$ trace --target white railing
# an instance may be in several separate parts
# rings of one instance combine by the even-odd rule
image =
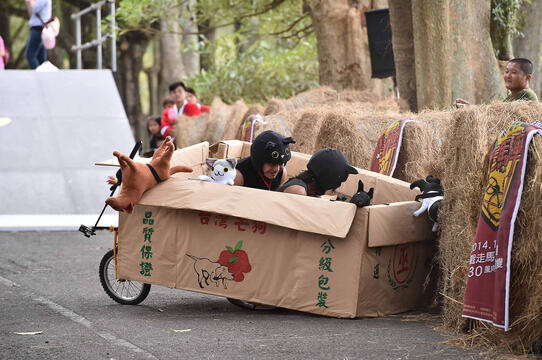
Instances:
[[[102,45],[109,37],[111,40],[111,70],[115,73],[117,68],[116,61],[116,35],[115,30],[116,26],[115,17],[115,0],[103,0],[71,15],[71,19],[76,21],[76,44],[71,47],[72,51],[77,51],[77,69],[82,69],[82,51],[89,48],[97,47],[97,68],[102,70]],[[96,39],[90,41],[83,44],[81,44],[81,17],[94,10],[96,11]],[[110,3],[110,31],[102,37],[101,28],[101,9],[106,3]]]

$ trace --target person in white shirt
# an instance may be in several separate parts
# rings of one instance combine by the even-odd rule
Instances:
[[[52,0],[25,0],[27,10],[30,16],[29,24],[30,28],[30,34],[26,49],[26,57],[31,69],[34,69],[47,60],[47,53],[45,48],[42,43],[41,37],[41,33],[43,29],[43,24],[49,20],[52,16]]]

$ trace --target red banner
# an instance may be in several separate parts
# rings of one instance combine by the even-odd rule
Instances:
[[[470,258],[467,285],[464,299],[463,316],[483,321],[491,322],[495,326],[509,330],[509,311],[510,265],[514,226],[521,198],[528,148],[533,136],[537,133],[542,134],[542,130],[535,126],[520,122],[515,122],[498,137],[489,149],[489,179],[484,194],[480,216]]]
[[[253,114],[248,117],[243,123],[241,139],[242,141],[246,141],[252,143],[253,137],[254,127],[256,122],[259,122],[263,124],[266,124],[266,122],[261,115],[257,114]]]
[[[409,118],[395,121],[388,127],[379,139],[376,146],[371,165],[370,170],[376,172],[389,176],[393,176],[401,146],[404,128],[407,123],[414,120]]]

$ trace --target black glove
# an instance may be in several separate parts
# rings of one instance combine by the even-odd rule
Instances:
[[[370,188],[369,192],[364,192],[364,185],[363,183],[360,179],[358,182],[358,190],[352,197],[350,201],[350,202],[355,204],[358,207],[362,207],[370,205],[370,202],[373,197],[374,188]]]

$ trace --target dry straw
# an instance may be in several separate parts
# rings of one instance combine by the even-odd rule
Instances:
[[[511,269],[510,317],[512,330],[506,333],[502,330],[478,321],[467,320],[461,317],[463,300],[466,283],[470,252],[476,229],[484,189],[487,179],[488,148],[498,134],[514,121],[530,122],[542,118],[542,104],[518,102],[478,106],[453,112],[445,134],[436,168],[441,169],[441,179],[445,192],[445,196],[440,214],[441,230],[439,249],[439,259],[442,271],[441,290],[443,297],[443,319],[445,326],[458,331],[469,331],[469,335],[463,338],[466,343],[491,345],[506,348],[514,352],[525,353],[529,351],[529,344],[542,335],[542,263],[540,259],[542,252],[542,221],[542,139],[536,136],[529,150],[524,190],[515,229]]]
[[[248,108],[244,102],[240,100],[231,105],[226,104],[218,97],[212,101],[210,112],[194,117],[182,116],[177,119],[175,127],[176,141],[177,146],[181,148],[201,142],[207,141],[211,144],[223,139],[234,139],[243,121],[243,117]]]
[[[338,95],[336,91],[328,87],[324,86],[300,93],[295,96],[288,99],[278,99],[274,98],[269,101],[264,111],[264,115],[270,115],[302,108],[335,102],[338,100]]]

